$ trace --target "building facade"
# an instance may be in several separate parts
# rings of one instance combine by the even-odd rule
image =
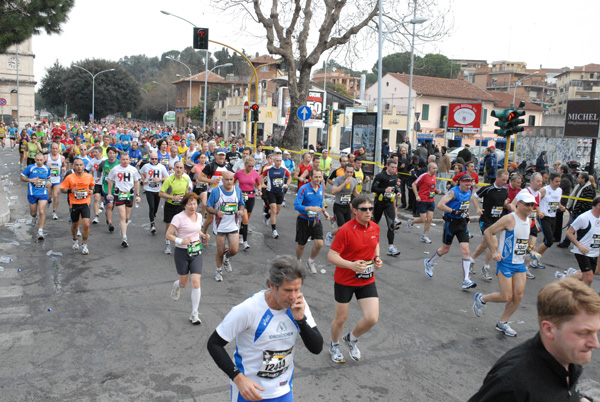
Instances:
[[[20,120],[20,127],[24,127],[25,123],[33,123],[35,119],[35,88],[36,82],[34,76],[34,55],[32,49],[32,39],[30,38],[20,44],[11,46],[7,49],[6,53],[0,55],[0,98],[6,99],[6,105],[0,107],[0,112],[3,121]]]
[[[554,114],[564,115],[566,111],[566,107],[568,100],[575,99],[600,99],[600,64],[586,64],[588,65],[576,67],[565,71],[555,76],[556,80],[557,91],[555,103],[551,108],[551,113]]]

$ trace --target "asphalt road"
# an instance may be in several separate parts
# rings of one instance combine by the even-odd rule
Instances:
[[[170,299],[171,284],[176,277],[172,256],[163,255],[163,225],[154,238],[149,232],[145,202],[133,212],[129,232],[130,248],[121,249],[118,231],[110,235],[105,224],[93,225],[89,241],[90,253],[87,257],[72,250],[65,198],[61,200],[58,221],[48,221],[46,241],[31,239],[36,230],[29,226],[24,183],[18,183],[19,170],[15,155],[0,151],[0,175],[12,198],[11,224],[0,228],[0,255],[14,258],[0,273],[0,392],[2,401],[226,401],[229,397],[229,381],[208,355],[205,342],[230,308],[265,286],[266,262],[276,254],[294,253],[295,217],[290,194],[278,222],[279,240],[272,239],[258,212],[251,220],[250,249],[232,258],[233,273],[225,273],[224,283],[214,282],[214,238],[204,255],[200,327],[189,324],[190,290],[185,288],[178,303]],[[398,257],[384,257],[384,266],[376,275],[381,304],[379,323],[359,341],[364,360],[352,362],[344,346],[347,363],[335,366],[328,357],[329,326],[333,316],[333,268],[326,260],[326,248],[317,259],[318,270],[325,269],[327,273],[308,276],[302,289],[327,344],[320,356],[311,355],[299,341],[293,382],[295,401],[465,401],[479,388],[487,371],[502,354],[537,332],[535,301],[538,290],[553,279],[555,270],[575,265],[575,260],[567,250],[553,248],[543,257],[548,269],[535,271],[537,278],[528,282],[523,302],[512,318],[512,326],[518,333],[518,338],[507,338],[493,328],[504,306],[489,304],[483,317],[476,319],[471,310],[474,291],[461,291],[461,259],[457,246],[437,263],[433,280],[423,273],[423,258],[430,256],[441,243],[440,224],[431,230],[432,245],[421,244],[419,227],[411,234],[399,230],[395,244],[403,253]],[[582,385],[600,399],[600,355],[598,351],[584,371]],[[476,274],[477,290],[488,293],[497,290],[497,281],[485,282]],[[350,331],[361,315],[357,304],[353,301],[345,331]],[[61,252],[63,256],[47,256],[49,250]],[[474,246],[482,237],[476,232]]]

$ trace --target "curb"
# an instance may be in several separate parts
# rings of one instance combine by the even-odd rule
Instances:
[[[9,200],[4,190],[4,185],[0,185],[0,225],[4,225],[10,221],[10,215]]]

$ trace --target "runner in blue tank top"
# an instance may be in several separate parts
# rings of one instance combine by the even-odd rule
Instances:
[[[462,257],[462,266],[464,274],[464,279],[462,283],[462,289],[465,290],[476,287],[476,283],[472,281],[469,276],[470,261],[469,238],[468,224],[469,220],[468,212],[471,199],[473,195],[471,188],[472,187],[473,179],[470,175],[466,174],[459,179],[459,184],[449,190],[447,194],[438,203],[437,208],[444,212],[443,244],[430,259],[424,259],[425,272],[428,277],[432,278],[435,261],[449,252],[454,236],[458,239]]]

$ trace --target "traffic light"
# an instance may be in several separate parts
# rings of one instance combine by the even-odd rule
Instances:
[[[204,118],[204,109],[201,109],[199,112],[199,116],[198,120],[203,120]]]
[[[200,28],[194,27],[193,38],[193,48],[198,49],[207,50],[209,42],[209,28]]]
[[[258,122],[259,120],[259,105],[255,104],[254,103],[251,107],[251,121],[254,122]]]
[[[525,116],[525,111],[521,110],[513,110],[508,116],[508,121],[507,126],[510,130],[512,134],[516,134],[516,133],[524,131],[524,128],[519,126],[525,123],[526,120],[519,118]]]
[[[247,113],[243,113],[243,121],[246,122],[247,122]]]
[[[333,110],[332,113],[333,114],[332,119],[332,125],[337,125],[339,122],[339,115],[343,113],[343,111],[338,109],[339,110]]]
[[[508,117],[514,110],[509,108],[510,109],[506,109],[499,111],[492,110],[491,115],[499,120],[494,123],[495,126],[500,127],[500,129],[495,129],[493,133],[505,138],[509,137],[513,133],[509,130],[508,123]]]
[[[325,127],[329,126],[330,122],[331,113],[330,106],[327,106],[327,108],[322,114],[322,120],[324,124],[324,128]]]

